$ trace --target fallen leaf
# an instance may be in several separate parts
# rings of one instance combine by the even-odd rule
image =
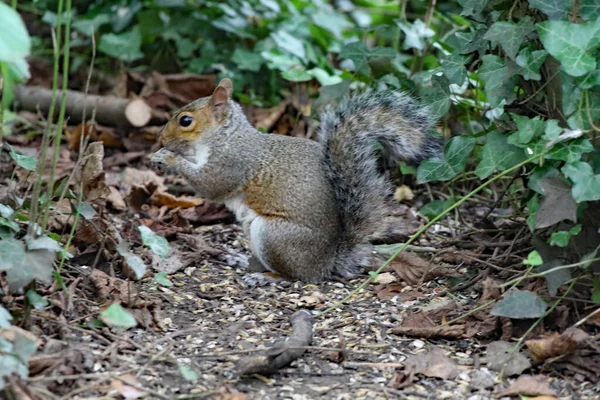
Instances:
[[[515,396],[519,395],[528,396],[553,396],[555,395],[549,385],[547,378],[542,375],[537,375],[533,376],[529,375],[521,375],[508,388],[496,393],[496,397]]]
[[[83,157],[84,161],[79,175],[77,181],[82,183],[84,199],[90,202],[104,197],[108,195],[109,191],[105,183],[105,175],[102,162],[104,155],[104,148],[102,142],[96,142],[89,144]]]
[[[529,350],[535,362],[538,363],[550,358],[574,352],[578,348],[583,347],[590,338],[588,334],[581,330],[576,328],[573,328],[566,331],[561,334],[553,334],[541,339],[527,340],[525,344]]]
[[[412,369],[408,371],[401,371],[397,372],[387,386],[393,389],[401,389],[409,386],[413,383],[414,377],[414,372]]]
[[[109,192],[106,198],[108,204],[109,204],[117,211],[121,211],[121,212],[126,210],[126,204],[124,199],[121,193],[118,189],[113,186],[108,186]]]
[[[392,262],[391,266],[398,276],[405,282],[413,286],[430,279],[449,276],[459,277],[461,274],[457,274],[454,267],[441,263],[433,263],[422,258],[413,253],[408,252],[404,252],[399,254],[397,258]]]
[[[426,376],[444,379],[453,379],[458,375],[459,371],[455,362],[447,356],[443,350],[439,348],[435,348],[430,351],[431,352],[414,355],[407,359],[405,363],[406,369],[410,370],[414,370],[415,373],[420,373]]]
[[[112,277],[98,269],[93,269],[90,273],[90,280],[94,285],[98,292],[100,299],[106,302],[107,301],[119,302],[127,304],[130,300],[138,297],[138,292],[134,285],[129,284],[127,281],[117,278]]]
[[[169,193],[156,190],[152,194],[150,198],[150,202],[158,206],[165,206],[169,208],[189,208],[197,206],[202,204],[203,200],[198,198],[182,197],[176,197]]]
[[[187,209],[179,210],[178,215],[192,223],[203,224],[230,223],[234,221],[234,215],[222,204],[207,201],[201,205]]]
[[[384,284],[388,284],[397,281],[396,277],[391,273],[387,272],[385,272],[377,275],[373,282],[375,283]]]
[[[254,113],[255,125],[256,129],[262,129],[266,132],[270,132],[275,124],[282,116],[284,114],[287,107],[288,103],[287,101],[282,101],[279,105],[269,108],[257,108]]]
[[[141,386],[138,380],[133,375],[129,374],[125,374],[120,377],[122,380],[115,379],[111,381],[111,387],[117,391],[121,395],[126,399],[136,399],[146,395],[146,393],[134,387],[130,386],[123,382],[124,381],[130,384],[137,386]]]
[[[155,185],[157,190],[166,191],[165,180],[164,178],[157,175],[154,171],[150,170],[141,170],[134,168],[130,167],[126,167],[123,171],[119,178],[119,182],[121,187],[127,190],[135,186],[141,186],[143,187],[151,183]]]
[[[487,367],[491,370],[499,372],[504,368],[504,372],[506,376],[520,375],[525,370],[531,367],[531,362],[521,351],[510,354],[515,345],[507,342],[500,341],[490,342],[487,348],[487,352],[486,356],[487,362]]]
[[[397,187],[394,194],[394,198],[397,202],[401,202],[406,200],[410,201],[414,199],[414,194],[410,188],[410,187],[403,185]]]

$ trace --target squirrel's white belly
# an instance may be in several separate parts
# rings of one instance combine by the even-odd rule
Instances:
[[[235,215],[237,220],[241,223],[245,233],[250,239],[251,250],[254,256],[270,271],[275,272],[270,266],[263,254],[264,250],[262,244],[262,239],[263,231],[265,228],[264,218],[260,216],[247,205],[243,195],[238,196],[224,201],[226,207],[232,211]]]

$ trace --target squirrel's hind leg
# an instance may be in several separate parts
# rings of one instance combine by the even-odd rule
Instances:
[[[317,282],[329,277],[332,270],[335,246],[321,230],[310,228],[296,224],[291,221],[277,218],[269,218],[258,216],[251,224],[249,231],[252,254],[269,272],[280,274],[285,278],[292,280],[300,280],[306,282]]]

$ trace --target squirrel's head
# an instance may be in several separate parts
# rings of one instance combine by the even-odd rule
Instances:
[[[171,150],[186,156],[192,156],[194,151],[194,144],[201,136],[214,130],[223,124],[228,114],[229,108],[229,100],[231,99],[233,88],[231,80],[226,78],[221,80],[211,96],[198,99],[176,111],[160,133],[159,137],[162,145]]]

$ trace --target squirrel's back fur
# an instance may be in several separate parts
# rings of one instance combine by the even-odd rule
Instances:
[[[428,133],[433,124],[429,116],[427,108],[419,105],[409,95],[389,90],[378,90],[352,95],[343,100],[337,108],[330,107],[321,115],[321,124],[318,137],[324,151],[324,164],[328,178],[333,186],[339,209],[342,235],[339,242],[334,273],[344,276],[350,276],[356,273],[359,266],[368,264],[369,247],[365,246],[366,238],[380,227],[386,211],[385,200],[392,190],[392,186],[380,170],[378,162],[381,156],[388,164],[395,165],[401,160],[413,165],[427,158],[442,154],[442,140]]]

